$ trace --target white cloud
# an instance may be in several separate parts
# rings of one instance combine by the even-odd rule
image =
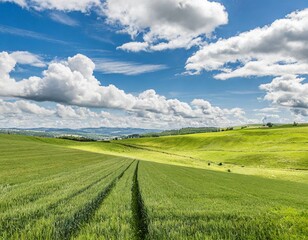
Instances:
[[[226,39],[221,39],[216,42],[205,46],[198,51],[191,57],[187,60],[186,69],[188,73],[199,73],[203,70],[209,71],[216,70],[221,72],[214,77],[223,80],[235,77],[262,76],[281,76],[287,74],[308,74],[308,9],[291,13],[283,19],[276,20],[270,25],[261,28],[257,28],[250,31],[241,33],[237,36]]]
[[[26,0],[0,0],[0,4],[2,2],[8,2],[17,4],[21,6],[22,7],[26,7],[27,5]]]
[[[0,2],[11,2],[19,5],[22,7],[33,8],[37,10],[50,10],[69,11],[77,11],[86,12],[95,7],[99,7],[101,5],[101,1],[99,0],[0,0]]]
[[[210,37],[216,28],[220,26],[228,23],[228,15],[223,5],[218,2],[206,0],[108,0],[104,1],[98,0],[68,0],[64,1],[56,0],[0,0],[13,2],[25,8],[34,9],[40,11],[46,10],[63,11],[79,11],[85,13],[92,11],[105,16],[107,23],[119,29],[118,33],[126,33],[130,35],[133,41],[124,44],[118,48],[129,51],[161,51],[167,49],[185,48],[188,49],[194,46],[199,46],[203,44],[205,37]],[[63,13],[57,12],[50,15],[52,19],[58,22],[72,26],[76,26],[78,23]],[[136,41],[137,36],[142,37],[142,41]],[[14,30],[15,34],[26,34]]]
[[[59,104],[54,108],[50,109],[50,108],[47,109],[29,101],[21,100],[10,102],[0,99],[0,127],[5,128],[10,128],[14,127],[21,128],[48,127],[63,127],[76,128],[87,127],[91,126],[94,127],[98,127],[107,124],[107,120],[104,116],[109,116],[108,113],[100,112],[102,113],[97,113],[93,112],[88,109],[84,108],[66,106]]]
[[[41,56],[25,51],[15,51],[10,54],[13,59],[18,63],[20,64],[24,64],[33,66],[38,67],[45,67],[46,65],[43,60]]]
[[[261,28],[257,28],[247,32],[242,33],[237,36],[226,39],[221,39],[216,42],[203,47],[187,60],[186,67],[187,72],[193,74],[202,72],[203,70],[210,71],[215,70],[220,72],[214,78],[224,80],[235,77],[266,76],[276,76],[270,84],[261,84],[260,89],[266,91],[264,99],[270,101],[273,105],[288,108],[296,114],[307,115],[308,99],[307,83],[303,83],[304,79],[296,76],[308,73],[308,9],[305,10],[294,12],[288,15],[283,19],[276,20],[271,25]]]
[[[244,119],[245,112],[241,109],[240,108],[226,109],[220,109],[222,108],[212,106],[209,102],[202,99],[196,99],[192,101],[192,105],[195,106],[200,115],[201,114],[202,114],[213,117],[214,118],[224,118],[224,117],[229,115],[235,117],[239,119]]]
[[[0,74],[1,78],[5,79],[9,78],[9,74],[14,68],[16,64],[16,60],[6,52],[1,52],[0,55]]]
[[[228,22],[228,16],[223,5],[217,2],[205,0],[115,0],[106,0],[103,9],[109,24],[117,26],[121,29],[120,32],[129,34],[134,40],[138,35],[142,35],[143,42],[138,42],[134,41],[123,45],[119,48],[124,50],[133,51],[149,50],[152,51],[159,51],[167,49],[184,48],[189,48],[195,45],[199,45],[202,41],[203,36],[209,37],[217,27]]]
[[[137,75],[145,73],[153,72],[165,69],[168,67],[164,65],[143,64],[141,64],[133,62],[127,62],[117,61],[108,59],[104,59],[100,58],[102,59],[94,59],[95,65],[95,71],[101,72],[109,74],[110,73],[114,73],[128,75]]]
[[[103,118],[109,116],[110,116],[110,114],[106,112],[99,112],[99,113],[91,111],[90,109],[82,107],[75,107],[59,104],[57,104],[56,107],[56,115],[61,118],[64,119],[79,119],[98,118]]]
[[[58,104],[54,108],[49,107],[48,109],[31,102],[23,100],[18,100],[14,102],[5,101],[0,99],[0,127],[4,128],[13,127],[32,127],[63,127],[68,128],[99,127],[125,127],[146,128],[171,129],[192,126],[198,127],[203,126],[228,126],[234,124],[241,124],[245,122],[237,119],[229,119],[228,116],[221,116],[216,118],[213,116],[203,115],[199,112],[200,116],[193,118],[188,118],[178,115],[166,115],[159,113],[141,111],[137,112],[125,112],[112,114],[104,111],[93,111],[88,108]],[[194,110],[199,111],[197,108]]]
[[[121,49],[122,50],[134,52],[145,51],[149,48],[149,44],[146,42],[129,42],[127,43],[126,43],[117,48],[117,49]]]
[[[74,27],[79,25],[78,21],[72,18],[66,14],[62,12],[51,12],[49,15],[52,20],[60,23],[66,25]]]
[[[0,55],[0,94],[7,95],[13,94],[15,90],[14,89],[15,80],[10,78],[10,73],[13,71],[16,64],[16,61],[6,52],[1,52]]]
[[[197,126],[207,124],[216,125],[229,124],[232,122],[240,122],[245,121],[244,112],[240,108],[226,109],[212,106],[209,102],[198,98],[190,103],[183,102],[177,99],[169,99],[158,94],[152,89],[144,91],[138,95],[134,95],[127,93],[113,85],[106,86],[102,86],[93,74],[95,64],[90,59],[83,55],[79,54],[64,61],[50,63],[47,70],[43,71],[42,77],[32,77],[18,81],[10,77],[11,70],[13,71],[16,61],[5,51],[0,54],[0,96],[16,97],[38,101],[48,101],[84,107],[120,109],[134,119],[135,118],[149,123],[154,122],[159,125],[177,124],[183,126],[192,124]],[[83,115],[91,116],[91,113],[84,110],[76,111],[73,107],[60,105],[57,110],[57,116],[63,118],[67,117],[72,118]],[[95,119],[98,116],[93,115]]]
[[[304,116],[308,116],[308,84],[303,82],[306,79],[291,75],[284,75],[286,76],[278,77],[274,78],[271,83],[265,84],[260,85],[260,89],[266,91],[265,100],[269,101],[278,106],[286,107],[291,109],[295,114],[300,114]]]
[[[51,10],[72,11],[77,11],[86,12],[90,10],[91,8],[100,6],[102,1],[98,0],[64,0],[66,1],[60,0],[43,0],[45,1],[39,0],[28,0],[28,5],[35,8],[39,10],[51,9]]]
[[[4,100],[0,99],[0,112],[2,116],[7,114],[13,116],[20,114],[34,114],[40,116],[48,116],[54,114],[54,111],[41,107],[36,104],[23,100],[12,102],[2,101]]]
[[[5,96],[11,96],[18,97],[40,101],[50,101],[66,103],[73,105],[97,107],[116,108],[126,109],[132,105],[135,99],[131,94],[128,94],[112,85],[106,86],[101,86],[99,81],[93,76],[93,71],[95,67],[94,63],[88,58],[79,54],[71,58],[64,62],[54,62],[49,65],[47,70],[43,71],[43,78],[34,76],[28,79],[24,79],[18,82],[8,76],[8,71],[12,70],[13,64],[6,66],[8,56],[4,53],[1,54],[5,57],[0,58],[0,66],[3,65],[7,75],[0,79],[0,86],[4,86],[0,90],[0,95]]]

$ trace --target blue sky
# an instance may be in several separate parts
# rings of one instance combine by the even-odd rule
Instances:
[[[291,48],[294,54],[283,55],[279,50],[267,53],[249,46],[250,52],[239,45],[239,51],[234,59],[224,53],[237,46],[224,44],[225,51],[219,54],[218,45],[223,39],[228,39],[267,25],[273,28],[272,23],[278,20],[286,19],[286,15],[296,11],[304,12],[308,5],[308,1],[298,0],[263,0],[259,1],[245,0],[222,0],[218,1],[194,0],[195,6],[202,5],[202,1],[218,4],[204,6],[204,11],[217,11],[214,16],[208,14],[204,17],[197,17],[198,11],[186,11],[184,17],[174,15],[175,23],[169,16],[176,13],[171,12],[173,4],[177,4],[182,1],[169,0],[170,12],[153,14],[162,18],[166,17],[166,34],[160,34],[156,24],[150,25],[144,17],[161,8],[159,0],[152,10],[148,5],[143,6],[146,12],[136,13],[132,10],[128,20],[112,10],[112,6],[121,5],[121,1],[111,0],[106,2],[97,0],[83,0],[81,4],[75,4],[76,0],[71,0],[71,5],[61,5],[60,1],[54,0],[40,1],[47,3],[39,5],[35,0],[25,1],[21,0],[7,1],[0,0],[0,52],[11,54],[15,52],[28,53],[38,58],[41,64],[35,64],[30,60],[26,63],[15,59],[14,70],[9,72],[10,78],[18,83],[32,76],[40,77],[44,81],[43,72],[53,62],[63,63],[70,57],[81,54],[95,63],[94,76],[103,86],[114,85],[118,90],[138,98],[132,106],[116,106],[112,103],[93,104],[83,100],[55,98],[48,96],[35,97],[38,93],[27,96],[23,93],[10,93],[0,90],[3,117],[0,121],[1,127],[15,127],[68,126],[78,127],[89,126],[123,126],[163,128],[173,128],[186,126],[231,125],[268,121],[280,122],[306,121],[308,113],[307,106],[307,85],[305,68],[306,60],[298,55],[296,48]],[[283,66],[288,64],[280,62],[291,57],[292,69],[300,65],[304,69],[291,71],[288,80],[275,80],[291,85],[295,82],[302,92],[302,96],[293,96],[295,91],[288,90],[282,97],[282,90],[274,88],[274,78],[284,78],[288,72],[283,70],[279,72],[263,74],[262,69],[252,74],[242,73],[223,79],[218,79],[214,76],[225,71],[227,65],[230,72],[245,66],[246,53],[251,62],[263,62],[271,57],[274,61],[265,66],[276,64]],[[176,38],[167,32],[172,30],[179,28],[179,41],[188,41],[177,47],[169,47],[158,51],[153,48],[161,43],[170,43]],[[129,42],[147,43],[148,47],[139,51],[120,47]],[[37,105],[42,111],[49,110],[51,114],[41,114],[41,121],[29,121],[31,114],[40,115],[40,111],[28,110]],[[139,99],[139,94],[151,89],[155,90],[157,96],[148,101]],[[187,112],[177,112],[169,99],[175,99],[182,105],[189,104]],[[187,63],[194,54],[203,54],[202,50],[205,55],[204,59],[192,59],[193,69],[188,68]],[[91,118],[80,116],[80,109],[98,114]],[[192,20],[201,21],[196,23],[200,27],[194,31],[186,30],[182,26],[195,26]],[[210,103],[210,107],[191,103],[197,98]],[[11,110],[7,108],[16,108],[19,101],[32,107]],[[307,17],[303,14],[295,23],[289,19],[294,25],[307,21]],[[76,112],[72,115],[57,112],[60,105],[66,108],[66,112]],[[281,22],[277,29],[283,33],[288,33],[283,29],[288,23]],[[267,33],[265,29],[263,33],[277,41],[281,40],[274,38],[275,31]],[[294,34],[299,40],[307,44],[307,39],[300,40],[302,32]],[[192,40],[200,37],[201,41],[188,47]],[[213,67],[210,58],[213,62],[222,61],[223,65]],[[157,104],[161,107],[153,109],[145,105]],[[262,39],[255,43],[263,47]],[[190,110],[194,118],[186,117]],[[2,76],[3,87],[8,85]],[[112,114],[108,118],[100,113]],[[149,41],[145,40],[147,32],[150,37]],[[108,98],[108,93],[104,93],[103,98]],[[221,60],[218,55],[227,57]],[[160,97],[165,99],[159,104]],[[151,21],[160,21],[154,17]],[[133,30],[138,32],[134,37]],[[212,43],[212,48],[206,48]],[[282,100],[286,95],[288,100]],[[10,121],[11,116],[16,120]],[[111,98],[110,101],[118,101]]]

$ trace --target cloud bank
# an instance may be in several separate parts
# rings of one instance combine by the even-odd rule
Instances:
[[[187,60],[186,67],[187,74],[199,74],[203,71],[218,71],[214,78],[221,80],[225,80],[236,77],[267,76],[275,76],[271,83],[261,85],[260,89],[266,92],[264,99],[277,106],[286,107],[296,114],[306,116],[308,115],[308,100],[307,83],[304,83],[305,79],[297,76],[308,74],[308,9],[291,13],[284,18],[275,21],[270,25],[242,33],[237,36],[226,39],[221,39],[216,42],[203,47]]]
[[[168,49],[183,48],[189,48],[195,45],[201,44],[203,36],[209,37],[218,26],[228,23],[228,15],[223,5],[217,2],[202,0],[158,0],[154,1],[148,0],[107,0],[104,5],[103,10],[109,24],[118,26],[121,32],[129,34],[134,40],[140,34],[143,41],[135,41],[123,44],[119,49],[130,51],[160,51]]]
[[[83,13],[96,12],[99,16],[103,16],[107,24],[113,26],[118,33],[125,33],[130,35],[133,41],[124,44],[117,49],[136,52],[141,51],[160,51],[168,49],[184,48],[188,49],[194,46],[199,46],[204,44],[204,38],[209,38],[217,27],[228,23],[228,15],[224,6],[218,2],[206,0],[108,0],[104,1],[98,0],[69,0],[65,1],[53,0],[0,0],[0,2],[12,2],[24,8],[33,9],[40,11],[49,10],[56,11],[49,14],[53,20],[70,26],[75,26],[79,24],[60,11],[70,12],[71,11],[79,11]]]
[[[0,96],[20,98],[36,101],[47,101],[59,103],[63,105],[69,105],[81,107],[112,109],[118,109],[123,111],[127,114],[142,119],[146,119],[156,122],[165,120],[167,124],[175,122],[190,125],[189,123],[201,124],[212,123],[212,125],[223,124],[229,124],[231,119],[235,121],[244,121],[245,119],[243,110],[239,108],[225,109],[213,106],[208,101],[201,99],[196,99],[189,103],[183,102],[177,99],[169,99],[156,93],[152,88],[137,95],[127,93],[113,85],[104,86],[97,80],[93,74],[95,67],[94,61],[83,55],[78,54],[63,61],[50,63],[47,69],[42,73],[42,77],[33,76],[26,79],[16,80],[10,76],[17,62],[12,56],[13,55],[3,51],[0,55]],[[57,115],[63,117],[63,113]],[[66,108],[69,114],[69,108]]]
[[[261,28],[257,28],[250,31],[241,33],[237,36],[226,39],[221,39],[216,42],[205,46],[198,51],[191,57],[187,60],[186,67],[187,72],[193,74],[200,74],[203,70],[208,71],[216,70],[221,72],[214,76],[217,79],[224,80],[236,77],[263,76],[281,76],[287,74],[308,74],[308,9],[291,13],[283,19],[276,20],[270,25]]]
[[[266,95],[265,95],[264,99],[269,101],[276,105],[289,108],[296,114],[302,115],[304,116],[308,116],[308,84],[303,82],[306,78],[300,78],[296,76],[292,75],[286,75],[284,76],[275,78],[271,83],[265,84],[260,85],[260,89],[266,91]]]

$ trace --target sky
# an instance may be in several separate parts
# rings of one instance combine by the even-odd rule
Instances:
[[[127,127],[161,129],[172,129],[184,127],[230,126],[272,122],[279,123],[308,122],[308,1],[304,0],[158,0],[0,0],[0,128],[17,127],[21,128],[54,127],[60,128],[107,127]]]

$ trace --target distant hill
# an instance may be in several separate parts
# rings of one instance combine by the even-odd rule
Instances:
[[[134,128],[115,128],[101,127],[99,128],[83,128],[79,129],[61,128],[4,128],[0,129],[0,133],[4,133],[19,134],[33,136],[53,137],[68,136],[79,136],[92,139],[97,139],[95,140],[102,139],[120,137],[124,137],[129,135],[138,134],[142,134],[160,132],[161,130],[150,129]]]
[[[214,132],[218,132],[219,130],[219,128],[213,127],[201,127],[197,128],[191,127],[186,128],[179,129],[173,130],[167,130],[160,132],[156,132],[146,133],[140,136],[143,137],[157,137],[162,136],[177,135],[181,135],[199,133]]]
[[[261,124],[250,124],[252,125],[238,126],[225,128],[211,127],[190,127],[178,129],[166,130],[151,129],[137,128],[111,128],[107,127],[93,128],[82,128],[78,129],[62,128],[0,128],[0,133],[5,133],[26,135],[30,136],[51,137],[63,137],[69,136],[76,137],[80,137],[91,140],[111,139],[132,138],[155,137],[177,135],[195,134],[200,133],[215,132],[232,130],[241,129],[261,128],[268,127]],[[293,124],[278,124],[274,123],[272,128],[288,128],[293,126]],[[301,123],[297,126],[308,126],[308,124]]]

